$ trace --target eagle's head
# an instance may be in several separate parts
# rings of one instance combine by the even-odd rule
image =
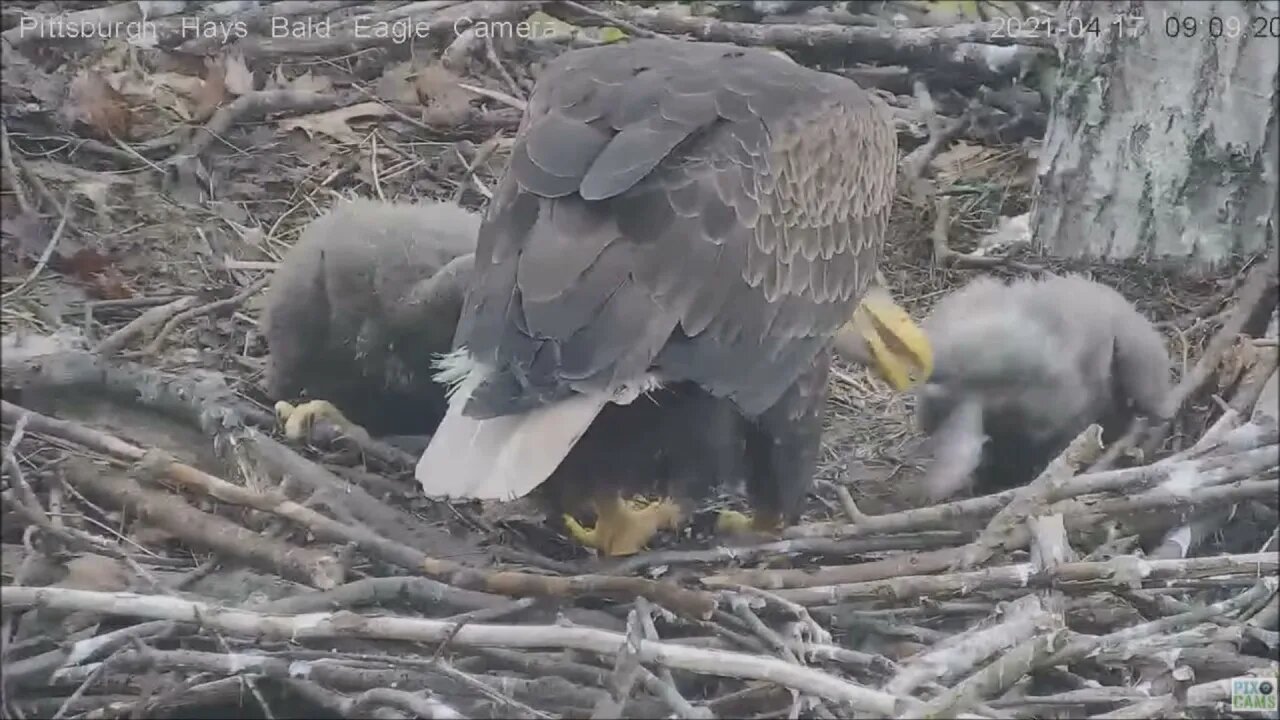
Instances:
[[[866,292],[849,322],[837,332],[834,348],[836,353],[846,360],[872,368],[898,391],[904,391],[928,379],[933,370],[933,351],[926,334],[892,298],[884,288],[877,283]]]

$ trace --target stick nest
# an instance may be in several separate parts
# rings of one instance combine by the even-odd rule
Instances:
[[[1226,715],[1230,676],[1275,675],[1278,646],[1275,273],[1255,258],[1200,276],[1148,265],[1054,261],[990,235],[1028,211],[1033,165],[1026,151],[1045,124],[1040,94],[1019,84],[1052,50],[1005,39],[1000,70],[988,63],[994,18],[1031,3],[877,3],[875,13],[836,2],[778,18],[794,3],[602,4],[473,1],[356,5],[344,2],[283,3],[274,12],[292,22],[331,20],[332,38],[270,37],[270,11],[239,12],[246,35],[228,44],[183,32],[184,20],[226,21],[215,3],[152,3],[155,43],[34,40],[5,13],[3,100],[4,274],[3,546],[0,706],[5,717],[746,717],[986,717]],[[1122,291],[1165,330],[1180,382],[1175,422],[1138,431],[1104,452],[1092,427],[1027,488],[930,507],[911,507],[909,489],[919,456],[909,400],[847,366],[836,370],[819,484],[803,521],[774,543],[725,548],[694,531],[631,559],[595,561],[517,504],[496,511],[422,500],[412,479],[412,456],[376,442],[357,442],[320,428],[307,449],[283,443],[259,386],[265,346],[256,327],[262,286],[299,229],[341,195],[450,199],[479,209],[497,180],[539,64],[568,48],[657,33],[773,47],[876,88],[893,105],[909,179],[929,184],[902,190],[883,268],[888,283],[916,317],[976,273],[1087,272]],[[354,35],[356,17],[374,23],[407,19],[426,30],[415,42]],[[78,22],[135,21],[139,3],[68,6]],[[533,37],[484,37],[479,20],[532,22]],[[909,79],[929,85],[928,103]]]

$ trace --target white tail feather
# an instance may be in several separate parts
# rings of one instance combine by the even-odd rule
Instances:
[[[441,498],[505,500],[523,497],[547,479],[556,469],[612,396],[604,391],[582,394],[522,414],[484,419],[467,418],[461,410],[489,369],[473,362],[462,348],[439,359],[437,380],[448,385],[451,391],[449,409],[417,465],[415,474],[427,496]]]
[[[415,474],[427,496],[438,498],[508,500],[525,496],[549,477],[569,453],[607,403],[625,405],[662,385],[656,376],[644,375],[610,390],[584,392],[522,414],[480,420],[463,416],[462,408],[492,369],[471,359],[465,347],[461,347],[436,359],[435,379],[449,388],[449,409],[416,467]]]
[[[523,414],[478,420],[462,415],[465,395],[454,395],[447,413],[417,465],[415,474],[427,496],[436,498],[508,500],[525,496],[548,478],[564,459],[610,398],[605,392],[578,395]]]
[[[462,391],[468,396],[483,378],[486,371],[482,366],[471,359],[465,346],[452,351],[435,356],[433,366],[438,370],[433,377],[435,381],[445,386],[447,397],[452,398],[457,392]]]

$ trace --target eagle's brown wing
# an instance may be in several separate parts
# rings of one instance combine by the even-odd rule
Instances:
[[[887,107],[849,80],[802,67],[766,51],[716,44],[645,40],[566,53],[550,63],[539,79],[512,151],[510,167],[496,192],[479,236],[476,272],[454,344],[493,370],[466,403],[465,415],[481,419],[528,410],[577,392],[613,389],[654,371],[662,381],[693,380],[718,396],[730,397],[749,416],[764,412],[790,387],[849,316],[874,274],[895,184],[896,138]]]

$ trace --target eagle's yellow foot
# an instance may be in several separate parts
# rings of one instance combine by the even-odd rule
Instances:
[[[314,400],[295,406],[285,401],[278,401],[274,407],[278,420],[283,424],[286,437],[296,441],[307,439],[316,419],[323,418],[337,426],[348,435],[355,437],[367,437],[367,432],[360,426],[347,419],[333,404],[323,400]]]
[[[729,535],[737,534],[760,533],[771,535],[779,535],[783,529],[783,522],[777,515],[770,513],[761,513],[753,517],[737,511],[729,510],[719,511],[716,528],[717,533]]]
[[[570,515],[564,514],[564,520],[569,534],[583,545],[595,548],[604,555],[613,556],[632,555],[642,550],[659,530],[676,528],[681,518],[681,511],[677,504],[669,499],[664,499],[652,504],[627,503],[619,496],[606,501],[595,502],[597,517],[595,528],[588,530]]]

